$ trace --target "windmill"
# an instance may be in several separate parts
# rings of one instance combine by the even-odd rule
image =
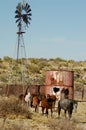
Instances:
[[[25,48],[23,37],[23,33],[26,33],[23,31],[23,27],[24,28],[28,27],[28,24],[30,24],[31,17],[32,13],[31,15],[31,10],[30,5],[26,2],[25,1],[18,3],[18,4],[16,8],[16,12],[15,10],[16,16],[15,14],[16,21],[18,28],[18,33],[17,31],[18,36],[18,40],[17,53],[17,61],[19,57],[19,52],[20,48],[19,47],[21,46]]]
[[[25,34],[26,27],[27,29],[30,24],[31,18],[32,13],[31,15],[31,9],[29,4],[25,1],[18,3],[17,7],[16,8],[15,15],[16,23],[18,28],[18,32],[17,33],[18,37],[17,52],[17,65],[19,61],[19,57],[21,59],[21,63],[24,68],[24,65],[24,64],[22,59],[26,58],[25,46],[23,36],[24,32]],[[24,69],[23,67],[21,74],[22,74],[22,80],[23,78]]]

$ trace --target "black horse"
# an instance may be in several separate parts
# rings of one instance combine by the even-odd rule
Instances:
[[[67,99],[61,99],[60,101],[59,99],[58,106],[58,117],[60,117],[61,108],[62,109],[63,109],[65,113],[65,117],[66,117],[66,113],[68,110],[69,121],[72,116],[73,108],[75,102],[73,101],[75,100]]]

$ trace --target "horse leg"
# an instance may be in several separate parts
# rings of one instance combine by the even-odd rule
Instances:
[[[42,116],[44,113],[44,109],[46,108],[42,107]]]
[[[48,118],[48,108],[46,108],[46,114]]]
[[[37,104],[36,111],[37,112],[39,112],[39,106]]]
[[[30,101],[30,106],[32,109],[33,105],[33,101]]]
[[[69,121],[72,116],[72,109],[68,109]]]
[[[52,116],[53,111],[51,107],[51,109],[51,118]]]
[[[64,110],[65,117],[66,119],[66,110]]]
[[[61,109],[62,108],[58,107],[58,118],[60,118],[60,115]]]
[[[35,112],[37,112],[37,104],[35,107]]]
[[[26,103],[28,109],[29,106],[29,102]]]

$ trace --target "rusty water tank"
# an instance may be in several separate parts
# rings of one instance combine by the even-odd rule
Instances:
[[[33,95],[40,95],[38,94],[42,95],[45,95],[45,85],[30,85],[29,88],[30,94]]]
[[[69,92],[69,98],[72,99],[73,99],[74,95],[74,71],[64,70],[50,70],[52,71],[48,70],[50,71],[46,71],[46,77],[45,81],[46,87],[45,93],[48,94],[52,94],[53,92],[53,87],[66,88],[68,88]]]

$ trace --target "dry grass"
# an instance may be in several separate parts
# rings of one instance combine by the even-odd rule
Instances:
[[[44,115],[42,115],[41,109],[40,107],[39,113],[35,113],[34,110],[34,108],[32,108],[28,110],[27,107],[22,106],[18,104],[18,99],[15,97],[12,96],[8,98],[6,97],[0,97],[0,119],[6,119],[4,127],[9,128],[5,130],[9,130],[10,126],[11,127],[13,128],[10,130],[29,130],[29,128],[31,128],[30,130],[85,130],[86,128],[86,102],[80,102],[78,103],[78,107],[77,112],[73,112],[73,114],[71,119],[69,122],[68,118],[66,119],[65,119],[63,110],[62,112],[61,110],[61,118],[59,119],[56,117],[58,116],[57,111],[53,112],[53,116],[51,119],[50,112],[48,118]],[[8,121],[10,125],[8,126],[7,127]],[[29,118],[30,120],[26,119]]]
[[[40,113],[38,113],[32,112],[32,118],[33,122],[36,122],[36,124],[41,124],[41,122],[44,126],[48,126],[46,127],[50,129],[48,130],[82,130],[80,129],[85,130],[86,128],[86,102],[80,102],[79,101],[78,106],[77,112],[74,112],[73,110],[73,114],[71,119],[69,122],[68,117],[66,120],[64,116],[64,112],[62,109],[61,114],[61,118],[59,119],[57,118],[58,116],[57,112],[54,112],[53,115],[53,117],[51,118],[50,114],[48,119],[44,114],[44,117],[41,113],[41,110]]]
[[[19,117],[26,118],[26,117],[31,118],[30,112],[27,110],[27,108],[19,104],[19,102],[18,98],[17,98],[13,96],[8,97],[10,98],[6,97],[0,97],[0,117],[8,118],[8,117],[13,119],[14,117],[14,119]]]

